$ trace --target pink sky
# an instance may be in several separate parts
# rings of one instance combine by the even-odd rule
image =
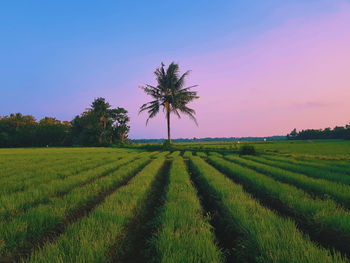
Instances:
[[[301,18],[289,21],[281,26],[266,32],[250,42],[242,46],[193,57],[180,58],[178,61],[183,70],[192,68],[192,74],[188,80],[188,84],[198,84],[199,100],[191,105],[197,110],[198,127],[184,116],[180,121],[173,116],[172,137],[226,137],[284,135],[290,132],[294,128],[300,129],[332,127],[338,125],[344,125],[350,121],[350,4],[344,2],[336,12],[320,15],[305,19]],[[147,127],[143,126],[146,119],[146,114],[138,115],[136,105],[150,100],[138,90],[137,98],[132,101],[126,100],[126,105],[130,110],[132,117],[132,128],[131,137],[166,137],[166,128],[163,114],[151,121]],[[154,84],[150,75],[144,82]]]
[[[280,17],[292,10],[294,19],[284,19],[269,29],[264,31],[256,23],[250,27],[242,27],[237,35],[221,35],[207,43],[190,41],[192,46],[181,46],[171,49],[145,55],[126,54],[128,62],[118,60],[100,53],[109,46],[104,42],[82,56],[84,60],[71,54],[73,66],[62,73],[58,66],[57,87],[40,91],[44,99],[52,102],[47,104],[37,103],[38,116],[54,116],[69,120],[86,108],[93,99],[100,96],[104,97],[114,106],[124,107],[129,111],[131,119],[130,138],[166,138],[166,123],[163,113],[153,119],[145,126],[147,114],[138,115],[139,106],[150,100],[138,87],[146,83],[155,84],[153,71],[162,61],[168,64],[172,61],[178,62],[182,71],[191,69],[192,73],[188,79],[188,85],[198,84],[197,89],[200,99],[190,105],[197,111],[198,127],[185,116],[179,121],[176,116],[172,116],[172,138],[211,137],[231,137],[285,135],[295,128],[299,129],[333,127],[337,125],[344,125],[350,122],[350,3],[344,0],[330,0],[333,9],[311,14],[307,11],[318,5],[318,1],[284,6],[283,10],[274,10],[276,16]],[[32,114],[32,108],[19,109],[17,103],[7,114],[16,111]],[[26,96],[22,96],[19,105],[26,105]],[[69,79],[69,85],[58,82],[62,79]],[[73,88],[71,92],[67,90],[61,93],[61,87]],[[51,80],[43,86],[49,87],[56,83]],[[119,50],[113,46],[112,50]],[[75,87],[80,87],[76,92]]]

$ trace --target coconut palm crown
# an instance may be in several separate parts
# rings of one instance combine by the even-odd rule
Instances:
[[[161,67],[157,68],[154,73],[156,77],[157,86],[148,85],[140,87],[147,95],[151,96],[154,100],[144,104],[140,108],[139,113],[147,110],[148,116],[146,123],[147,126],[149,120],[157,115],[161,107],[166,114],[168,137],[168,142],[171,143],[170,132],[170,115],[172,113],[181,118],[181,113],[186,115],[192,119],[197,124],[195,116],[195,111],[187,106],[187,104],[195,99],[199,98],[196,91],[192,91],[190,90],[198,85],[196,85],[185,87],[185,78],[189,75],[190,71],[186,71],[184,74],[180,75],[178,63],[176,65],[173,61],[165,70],[165,65],[161,62]]]

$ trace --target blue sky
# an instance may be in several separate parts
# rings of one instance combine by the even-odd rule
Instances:
[[[209,54],[235,48],[239,49],[254,42],[262,35],[293,21],[301,20],[305,23],[312,22],[325,15],[337,12],[348,1],[328,0],[278,0],[266,1],[256,0],[222,1],[34,1],[2,1],[0,9],[0,106],[0,116],[16,112],[33,115],[39,118],[46,116],[55,116],[60,119],[69,120],[84,110],[96,96],[104,96],[115,106],[124,106],[130,111],[133,121],[132,137],[138,138],[163,136],[163,128],[155,131],[143,125],[146,117],[136,115],[140,100],[148,101],[136,87],[153,81],[152,73],[161,61],[168,62],[172,61],[181,62],[195,71],[196,65],[192,66],[188,61]],[[213,136],[194,127],[187,136]],[[251,135],[240,131],[236,133],[230,130],[233,136]],[[211,61],[203,59],[200,63],[206,64],[209,71]],[[217,136],[228,136],[218,132]],[[184,136],[180,131],[176,136]],[[220,69],[212,68],[213,72]],[[196,75],[196,80],[202,76]]]

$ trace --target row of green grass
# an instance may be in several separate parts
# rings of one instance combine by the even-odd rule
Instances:
[[[279,200],[287,207],[298,220],[302,219],[304,223],[313,234],[322,233],[327,236],[331,229],[338,236],[339,244],[335,244],[334,240],[329,240],[329,246],[337,246],[343,251],[347,250],[350,251],[350,242],[342,242],[345,240],[350,241],[350,212],[343,208],[333,201],[328,199],[324,200],[312,198],[309,194],[291,185],[279,182],[270,177],[253,170],[217,157],[209,157],[209,162],[231,177],[237,179],[251,190],[264,198],[268,197],[273,200]],[[328,237],[333,238],[334,234]]]
[[[263,155],[263,157],[267,159],[290,163],[302,166],[312,167],[315,168],[319,168],[323,170],[336,173],[340,173],[349,175],[350,173],[350,163],[348,162],[334,161],[329,161],[317,159],[293,158],[295,157],[290,156],[274,155]]]
[[[255,156],[245,156],[245,158],[254,161],[280,168],[290,171],[306,175],[310,177],[323,179],[343,184],[350,185],[350,176],[345,175],[347,174],[333,172],[317,167],[312,167],[298,163],[293,163],[293,161],[285,162],[277,160],[271,160]]]
[[[156,222],[160,222],[160,226],[151,243],[155,251],[154,262],[166,262],[171,263],[184,262],[222,262],[222,254],[215,244],[214,237],[210,225],[204,216],[196,191],[192,184],[184,161],[179,157],[175,157],[171,164],[169,175],[169,184],[165,199],[165,203],[160,212]]]
[[[124,183],[144,167],[151,159],[144,157],[121,167],[113,172],[89,184],[76,188],[61,198],[52,198],[48,200],[47,204],[42,204],[32,209],[26,213],[18,216],[8,223],[0,226],[0,255],[4,255],[10,258],[15,258],[31,249],[53,231],[62,227],[76,216],[83,215],[85,210],[88,210],[89,207],[99,201],[100,196],[114,189]]]
[[[204,152],[196,152],[196,156],[202,157],[203,158],[207,158],[207,154]]]
[[[279,168],[264,164],[254,161],[245,159],[234,155],[224,157],[229,160],[242,165],[253,169],[257,171],[268,175],[282,182],[291,184],[296,186],[309,192],[317,195],[323,198],[330,198],[335,200],[345,207],[350,208],[350,186],[329,181],[328,180],[312,178],[302,174],[289,171]]]
[[[40,159],[33,158],[24,162],[20,160],[12,158],[4,161],[1,165],[0,182],[5,181],[24,179],[30,178],[36,175],[37,170],[42,169],[49,169],[53,166],[57,166],[67,164],[67,158],[50,158],[46,157],[44,158],[38,158]],[[71,162],[87,159],[89,158],[79,158],[75,156],[71,158]]]
[[[172,153],[167,156],[171,158],[175,158],[181,155],[179,154],[182,152],[178,151],[173,151]]]
[[[239,248],[237,251],[240,262],[255,262],[264,263],[283,262],[298,263],[303,262],[307,263],[342,262],[349,262],[338,253],[332,253],[325,249],[319,247],[308,239],[309,238],[300,232],[292,220],[281,218],[270,210],[262,206],[248,194],[243,190],[242,186],[236,184],[198,157],[192,157],[191,162],[192,168],[198,176],[197,179],[202,187],[206,189],[207,193],[217,204],[223,212],[228,223],[235,231],[240,233],[240,236],[236,243]]]
[[[110,151],[105,150],[103,151],[74,151],[71,149],[61,149],[60,153],[55,152],[54,149],[44,151],[40,154],[35,154],[36,150],[26,150],[27,154],[23,155],[19,154],[17,149],[12,149],[15,153],[9,156],[1,155],[1,163],[0,179],[3,178],[7,179],[11,178],[16,179],[20,177],[34,175],[38,169],[43,169],[48,168],[53,165],[61,163],[67,163],[67,161],[84,160],[102,159],[107,157],[111,157],[118,154],[122,154],[130,152],[125,150],[121,151],[120,150]],[[0,149],[0,153],[4,151],[4,149]]]
[[[183,157],[186,158],[190,158],[192,156],[192,152],[190,151],[186,151],[183,153]]]
[[[145,199],[148,198],[151,186],[164,162],[164,158],[158,158],[150,163],[127,184],[111,195],[88,216],[68,227],[65,232],[56,242],[46,245],[42,250],[34,252],[26,262],[45,263],[49,261],[53,263],[66,262],[110,262],[112,259],[112,255],[116,256],[123,252],[118,249],[122,246],[125,234],[125,230],[130,222],[144,207]]]
[[[50,181],[48,184],[43,184],[36,186],[34,186],[26,191],[10,194],[12,195],[4,195],[0,197],[0,218],[2,222],[4,222],[14,217],[23,210],[27,210],[40,204],[43,204],[49,202],[50,198],[68,193],[70,191],[80,185],[91,182],[101,176],[106,175],[114,170],[118,169],[120,166],[132,161],[136,158],[137,155],[130,155],[130,156],[98,167],[69,177],[65,179],[58,179]]]
[[[51,181],[57,179],[65,179],[72,175],[78,174],[84,171],[92,169],[112,161],[113,159],[116,160],[120,159],[121,157],[116,156],[112,158],[108,158],[89,160],[80,161],[65,160],[64,163],[57,165],[54,164],[48,168],[38,168],[35,174],[29,178],[25,176],[21,176],[17,178],[10,180],[6,180],[6,182],[0,182],[0,195],[12,194],[27,190],[31,188],[36,188],[42,184],[47,184]]]

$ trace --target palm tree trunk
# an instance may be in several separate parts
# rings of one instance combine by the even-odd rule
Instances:
[[[170,110],[168,107],[166,110],[167,125],[168,141],[169,143],[171,143],[170,132]]]

